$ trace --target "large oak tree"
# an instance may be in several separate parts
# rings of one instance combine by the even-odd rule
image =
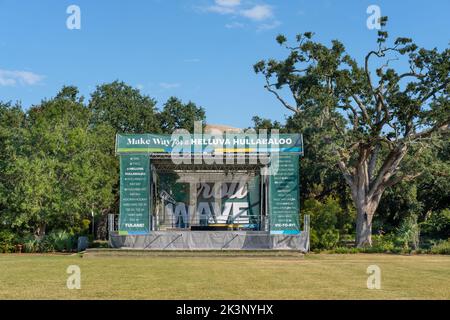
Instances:
[[[333,126],[338,138],[327,141],[325,136],[324,141],[333,157],[351,191],[352,200],[357,211],[356,232],[356,243],[358,247],[371,246],[372,220],[384,191],[398,182],[414,178],[421,173],[410,169],[406,171],[401,166],[403,160],[413,145],[427,147],[433,139],[448,138],[450,115],[449,93],[450,49],[439,50],[420,48],[408,38],[397,38],[392,44],[388,44],[388,34],[384,29],[387,20],[385,16],[380,20],[383,28],[379,31],[376,48],[368,52],[361,63],[349,55],[341,42],[335,40],[328,46],[312,40],[313,34],[309,32],[297,35],[294,46],[288,45],[286,37],[282,35],[277,36],[277,42],[288,50],[289,54],[284,60],[264,60],[254,64],[254,71],[264,76],[266,89],[275,96],[282,105],[299,117],[306,113],[320,118],[319,125]],[[407,67],[400,72],[401,66]]]

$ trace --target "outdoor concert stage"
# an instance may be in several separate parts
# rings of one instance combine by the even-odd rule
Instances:
[[[286,134],[268,138],[250,138],[245,134],[236,134],[219,139],[206,135],[199,139],[191,136],[184,141],[179,140],[170,135],[135,134],[131,135],[118,135],[116,139],[116,152],[120,157],[120,211],[118,219],[109,218],[109,245],[114,248],[161,250],[288,250],[308,251],[309,246],[309,225],[307,216],[301,231],[299,195],[299,158],[303,151],[302,137],[298,134]],[[174,148],[182,144],[184,160],[180,162],[174,161]],[[215,156],[236,157],[233,162],[219,162]]]

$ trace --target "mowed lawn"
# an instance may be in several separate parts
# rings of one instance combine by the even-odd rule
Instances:
[[[363,254],[341,255],[310,254],[303,258],[287,257],[170,257],[162,256],[80,257],[76,255],[13,255],[1,254],[0,259],[0,299],[450,299],[450,256],[419,255],[415,256]],[[67,275],[66,270],[69,265],[78,265],[81,270],[81,290],[69,290],[66,285]],[[366,273],[367,266],[375,264],[381,268],[381,289],[368,290],[366,283],[368,275]]]

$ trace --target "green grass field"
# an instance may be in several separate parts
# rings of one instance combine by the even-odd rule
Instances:
[[[80,257],[76,255],[4,255],[0,256],[0,299],[450,299],[450,256],[437,256],[425,255],[411,256],[366,254],[340,255],[311,254],[303,258],[285,257],[180,257],[155,256],[135,257],[130,256],[110,257]],[[367,277],[366,268],[373,263],[381,268],[381,289],[368,290],[366,285]],[[67,277],[66,270],[69,265],[78,265],[81,269],[81,290],[69,290],[66,286]]]

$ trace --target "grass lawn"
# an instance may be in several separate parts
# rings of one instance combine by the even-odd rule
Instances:
[[[450,256],[437,256],[425,255],[411,256],[364,254],[340,255],[311,254],[303,258],[285,257],[178,257],[156,256],[134,257],[130,256],[110,257],[80,257],[76,255],[28,255],[0,254],[0,299],[450,299]],[[367,277],[366,268],[373,263],[381,268],[381,290],[369,290],[366,286]],[[66,268],[70,265],[78,265],[81,269],[81,290],[69,290],[66,286],[67,275]]]

